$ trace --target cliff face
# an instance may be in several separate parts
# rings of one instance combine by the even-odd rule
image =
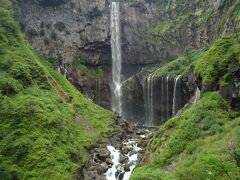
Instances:
[[[240,4],[239,0],[171,0],[167,1],[163,0],[138,0],[132,1],[122,0],[120,9],[121,13],[121,26],[123,69],[123,80],[130,78],[130,84],[126,83],[126,87],[123,87],[124,94],[123,103],[127,117],[135,123],[142,121],[149,115],[146,112],[146,92],[148,88],[144,87],[144,83],[150,72],[146,67],[146,74],[139,78],[138,75],[134,76],[142,67],[151,64],[164,64],[177,58],[179,55],[186,54],[188,59],[189,53],[193,49],[198,49],[202,47],[206,47],[219,37],[239,30],[240,26],[240,21],[239,14]],[[19,6],[18,17],[22,25],[22,29],[33,47],[41,54],[48,58],[56,64],[69,62],[75,60],[90,67],[94,67],[103,65],[104,69],[105,75],[100,82],[98,77],[90,78],[80,72],[76,73],[73,67],[68,70],[68,77],[75,86],[82,92],[97,103],[107,108],[111,108],[111,66],[110,7],[111,0],[43,0],[27,1],[18,0]],[[166,114],[171,114],[171,103],[168,104],[168,108],[162,112],[158,109],[164,109],[165,105],[164,94],[155,93],[153,98],[157,103],[153,102],[155,110],[152,116],[161,117],[161,123],[168,118]],[[183,79],[184,93],[181,108],[194,93],[196,86],[194,75],[189,80]],[[164,89],[162,84],[165,84],[168,72],[161,76],[156,78],[154,87],[159,90]],[[172,75],[169,84],[169,98],[172,98],[173,85],[174,77],[182,73]],[[172,69],[178,69],[174,65]],[[180,63],[178,66],[185,66]],[[101,101],[99,97],[104,97]],[[165,78],[164,81],[160,78]]]
[[[88,0],[74,0],[58,3],[55,2],[51,4],[41,1],[37,2],[28,0],[29,1],[19,1],[20,8],[19,9],[19,17],[22,24],[23,30],[26,36],[36,50],[42,54],[49,58],[58,58],[58,60],[65,62],[75,59],[83,59],[87,61],[89,60],[91,64],[102,64],[108,62],[110,57],[109,28],[107,24],[109,24],[108,14],[108,3],[104,1]]]
[[[196,0],[165,1],[161,0],[151,1],[135,0],[137,1],[122,1],[121,6],[121,12],[123,61],[127,64],[146,64],[172,60],[188,49],[201,47],[211,42],[219,36],[233,32],[239,27],[240,21],[237,15],[240,3],[236,0],[225,1],[219,0],[204,1]],[[34,1],[26,0],[28,1],[19,0],[20,6],[18,16],[22,25],[23,31],[35,49],[47,57],[53,57],[64,62],[76,59],[81,59],[83,63],[94,64],[111,64],[110,31],[110,11],[109,13],[110,0],[90,0],[70,0],[70,1],[56,0],[46,1],[42,0]]]
[[[20,1],[19,2],[20,7],[18,15],[23,28],[24,33],[35,49],[47,57],[57,59],[64,62],[71,61],[75,59],[81,59],[83,63],[91,64],[94,65],[111,64],[110,30],[110,14],[109,9],[111,3],[107,0],[100,0],[102,1],[93,0],[90,2],[86,0],[55,1],[54,3],[47,3],[44,1]],[[144,50],[140,42],[143,33],[158,20],[158,8],[155,4],[143,2],[122,2],[121,5],[122,42],[123,54],[123,59],[126,64],[147,64],[151,54]]]

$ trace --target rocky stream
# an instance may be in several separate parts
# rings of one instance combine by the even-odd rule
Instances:
[[[109,135],[109,142],[105,143],[95,144],[90,151],[90,156],[89,160],[81,171],[80,176],[76,179],[95,180],[128,180],[132,172],[137,165],[141,160],[148,141],[152,136],[151,130],[146,128],[142,128],[134,127],[125,121],[117,119],[114,129],[117,129]]]

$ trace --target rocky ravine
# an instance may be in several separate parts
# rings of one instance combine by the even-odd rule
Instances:
[[[79,169],[77,174],[76,179],[87,180],[93,179],[100,180],[105,180],[110,178],[111,180],[116,179],[120,180],[124,179],[127,180],[131,172],[137,163],[140,162],[147,144],[148,140],[152,137],[150,131],[146,129],[140,129],[132,126],[126,122],[118,119],[117,118],[113,128],[116,130],[109,135],[109,142],[100,144],[96,143],[89,151],[89,160],[83,168]],[[114,152],[118,152],[120,153],[118,157],[114,156]]]

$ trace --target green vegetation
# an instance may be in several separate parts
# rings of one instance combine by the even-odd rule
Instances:
[[[185,109],[182,114],[168,121],[158,129],[153,138],[150,142],[142,164],[134,172],[131,179],[135,180],[176,179],[190,179],[188,180],[205,179],[236,179],[240,177],[240,166],[239,162],[240,154],[240,121],[239,114],[231,111],[228,103],[216,92],[209,93],[206,93],[202,99],[195,104]]]
[[[90,69],[88,67],[76,60],[77,61],[73,61],[73,63],[69,64],[70,67],[73,66],[77,67],[80,72],[85,74],[87,76],[91,78],[103,78],[104,76],[104,71],[102,67],[100,65],[96,70]]]
[[[197,78],[201,78],[204,84],[219,83],[223,85],[230,81],[231,77],[229,70],[234,67],[240,63],[240,43],[238,40],[239,32],[237,35],[237,33],[226,37],[224,37],[216,41],[210,48],[197,62],[195,68],[195,73],[197,77]]]
[[[176,60],[172,61],[171,62],[164,65],[155,72],[155,75],[158,76],[164,76],[175,77],[178,75],[183,75],[187,73],[192,65],[205,53],[206,49],[202,48],[204,49],[201,49],[193,51],[188,51],[178,58]]]
[[[156,24],[147,31],[143,37],[142,42],[143,45],[162,46],[169,47],[167,46],[178,48],[181,52],[183,48],[184,49],[192,47],[190,44],[185,47],[178,46],[184,38],[189,38],[191,37],[184,37],[194,32],[204,32],[206,29],[206,27],[211,27],[214,38],[218,37],[226,31],[227,26],[235,23],[240,16],[240,2],[239,0],[232,2],[230,2],[223,0],[218,4],[216,3],[213,8],[213,4],[211,2],[207,1],[177,0],[179,1],[171,0],[167,1],[163,0],[155,0],[155,3],[159,3],[160,7],[164,8],[162,12],[160,12],[161,18]],[[240,27],[236,27],[236,33]],[[218,17],[216,20],[216,15]],[[168,14],[168,16],[165,15]]]
[[[97,140],[104,141],[106,136],[112,130],[109,126],[112,122],[113,114],[106,110],[90,102],[81,94],[60,74],[54,71],[51,65],[35,53],[23,38],[19,26],[14,19],[14,14],[12,8],[12,1],[8,0],[0,0],[0,103],[0,179],[72,179],[77,171],[88,158],[86,150]]]
[[[156,76],[164,76],[175,77],[178,75],[186,75],[192,67],[194,69],[196,78],[201,79],[203,84],[207,84],[216,83],[221,85],[225,85],[231,82],[232,76],[230,69],[236,67],[240,62],[240,40],[239,42],[240,33],[234,33],[234,34],[221,38],[214,43],[210,47],[206,47],[198,50],[185,52],[184,54],[175,60],[168,63],[159,68],[155,73]]]

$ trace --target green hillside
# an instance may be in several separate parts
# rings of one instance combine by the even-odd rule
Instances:
[[[158,129],[150,143],[144,159],[140,167],[135,170],[131,179],[138,180],[174,179],[195,180],[204,178],[209,179],[236,179],[240,177],[240,121],[239,114],[231,111],[228,103],[216,92],[212,92],[210,93],[206,93],[202,99],[194,105],[187,107],[181,115],[170,120]]]
[[[114,116],[112,113],[94,104],[88,100],[81,94],[61,75],[53,70],[53,67],[37,54],[32,49],[22,35],[19,26],[14,17],[12,5],[15,1],[7,0],[0,0],[0,103],[0,179],[71,179],[79,168],[88,158],[86,150],[98,139],[98,141],[104,141],[106,136],[111,130],[110,125]]]

